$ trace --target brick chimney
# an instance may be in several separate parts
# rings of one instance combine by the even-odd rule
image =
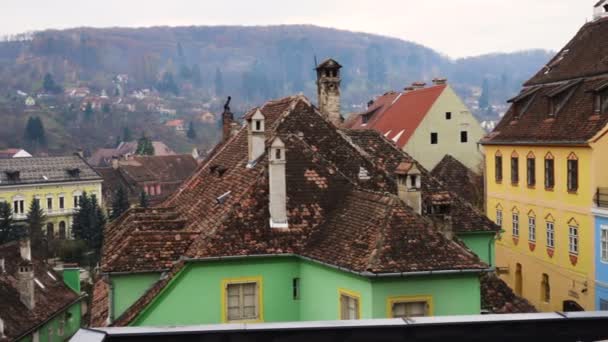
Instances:
[[[222,130],[223,134],[222,136],[222,140],[225,141],[231,137],[232,133],[232,126],[234,122],[234,116],[230,109],[231,96],[228,96],[227,100],[224,106],[224,110],[222,114]]]
[[[286,150],[285,145],[280,138],[276,137],[273,141],[270,148],[269,159],[269,190],[270,198],[269,202],[270,220],[270,224],[271,228],[288,228],[286,203],[287,199],[286,190]]]
[[[317,75],[318,106],[320,112],[336,126],[340,125],[342,121],[340,105],[340,86],[341,82],[340,71],[342,67],[339,63],[332,59],[328,59],[316,67]]]
[[[407,162],[402,162],[396,169],[395,173],[397,177],[398,197],[414,210],[417,214],[422,214],[421,184],[421,173],[415,163]]]
[[[248,123],[248,161],[251,166],[265,151],[265,118],[261,111],[258,109],[247,119]]]
[[[35,307],[35,293],[34,270],[31,258],[31,250],[29,237],[20,241],[20,251],[22,262],[18,265],[17,280],[17,285],[22,303],[31,310]]]

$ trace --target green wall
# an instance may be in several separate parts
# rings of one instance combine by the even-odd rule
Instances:
[[[114,297],[113,307],[114,311],[113,317],[117,318],[148,290],[160,277],[160,273],[137,273],[139,274],[123,275],[114,275],[110,277],[111,282],[113,287]]]
[[[481,310],[481,303],[479,279],[479,274],[468,273],[459,275],[441,275],[399,278],[381,278],[373,280],[373,304],[372,313],[374,318],[387,318],[387,302],[390,297],[431,297],[434,316],[451,315],[476,314],[480,314]]]
[[[292,290],[292,282],[299,274],[299,261],[294,258],[258,258],[247,261],[225,261],[190,263],[181,272],[179,279],[175,279],[156,300],[132,325],[143,326],[166,325],[187,325],[221,323],[222,280],[246,277],[262,277],[262,283],[263,317],[265,322],[290,321],[298,321],[300,301],[293,299]]]
[[[67,310],[42,326],[38,331],[39,341],[48,341],[55,342],[66,341],[80,329],[81,325],[81,301],[74,304]],[[20,340],[22,342],[28,342],[33,341],[32,335],[30,335]],[[63,318],[65,322],[62,336],[60,333],[60,323]],[[70,312],[70,317],[67,319],[66,313]]]
[[[300,267],[301,289],[300,320],[304,321],[317,320],[339,320],[339,289],[343,289],[361,294],[360,306],[362,319],[367,318],[372,318],[372,288],[369,279],[346,272],[341,271],[314,263],[306,261],[301,261]]]
[[[464,233],[458,234],[458,238],[460,238],[466,245],[470,249],[476,254],[485,262],[491,266],[495,266],[495,245],[494,241],[495,233],[493,232],[475,232],[473,233]]]
[[[294,257],[275,257],[244,260],[191,262],[181,271],[131,325],[136,326],[181,325],[213,324],[222,322],[222,280],[259,277],[262,282],[263,322],[326,320],[339,320],[339,290],[343,289],[360,295],[361,318],[387,318],[387,298],[394,296],[430,296],[433,300],[433,315],[480,314],[480,290],[478,274],[440,275],[395,278],[368,278],[345,272]],[[300,278],[300,299],[293,299],[293,278]],[[124,284],[133,285],[126,281],[113,283],[118,287]],[[115,288],[116,294],[127,290]]]

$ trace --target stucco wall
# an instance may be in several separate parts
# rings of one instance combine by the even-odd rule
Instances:
[[[449,85],[448,85],[427,114],[403,149],[410,154],[428,170],[432,170],[436,165],[446,154],[450,154],[474,171],[480,170],[482,156],[477,144],[485,133],[477,120]],[[461,143],[460,137],[461,131],[468,131],[468,139],[467,143]],[[432,132],[438,133],[438,144],[431,144],[430,136]],[[446,112],[451,112],[451,119],[446,121]]]
[[[159,280],[160,274],[158,273],[139,273],[141,274],[123,275],[114,275],[109,278],[112,284],[114,296],[113,307],[113,317],[117,318],[150,288],[155,282]]]
[[[458,234],[458,238],[460,238],[465,244],[470,249],[476,254],[486,263],[491,266],[495,266],[495,245],[494,240],[495,234],[492,232],[488,233],[484,232],[483,233],[475,232],[477,233]]]
[[[67,310],[42,326],[37,332],[38,336],[38,341],[61,342],[67,340],[79,330],[81,326],[81,302],[79,302],[74,304]],[[28,342],[33,341],[32,335],[30,335],[20,340],[22,342]],[[63,319],[64,323],[62,332],[60,328],[60,323]]]
[[[574,147],[509,146],[485,146],[487,166],[487,215],[496,222],[496,208],[502,208],[504,233],[496,243],[496,266],[508,268],[509,273],[501,275],[511,287],[515,288],[515,271],[517,262],[523,266],[523,296],[529,300],[541,311],[554,311],[563,309],[563,300],[575,301],[587,310],[594,307],[594,275],[594,225],[591,213],[592,200],[594,191],[591,182],[591,149]],[[567,192],[567,158],[573,151],[579,159],[579,187],[576,193]],[[551,191],[544,188],[544,159],[548,151],[554,156],[555,172],[555,187]],[[574,263],[569,251],[569,233],[568,228],[570,224],[578,225],[579,241],[579,252]],[[529,151],[534,154],[536,161],[536,186],[528,187],[526,181],[526,161]],[[547,250],[546,221],[553,221],[555,228],[555,248],[552,257]],[[551,299],[548,304],[541,300],[541,279],[543,272],[549,276],[551,288]],[[510,162],[513,151],[519,156],[519,184],[511,184],[511,173]],[[498,150],[503,156],[503,180],[498,184],[495,179],[495,156]],[[528,220],[529,216],[536,217],[536,243],[530,244]],[[519,211],[519,239],[514,239],[512,232],[512,215],[514,211]]]
[[[601,229],[603,225],[606,229],[608,226],[608,215],[604,216],[596,215],[595,222],[595,258],[596,280],[595,284],[596,290],[596,310],[600,310],[600,300],[608,301],[608,261],[603,261],[601,257]],[[608,214],[608,210],[604,210],[606,215]]]

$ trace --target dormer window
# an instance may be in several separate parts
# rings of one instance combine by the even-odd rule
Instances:
[[[534,87],[525,90],[517,96],[507,101],[513,104],[512,108],[514,119],[518,119],[527,111],[529,107],[532,103],[536,96],[535,95],[540,88],[541,87]]]
[[[16,171],[10,170],[9,171],[5,171],[8,181],[19,181],[20,177],[20,171]]]
[[[570,98],[574,93],[581,81],[571,81],[559,86],[548,93],[547,95],[549,102],[549,116],[553,117],[558,115],[558,114],[563,108],[567,103]]]
[[[80,169],[78,168],[72,168],[67,170],[68,174],[72,177],[78,177],[80,174]]]
[[[261,123],[262,125],[261,121],[257,120],[255,122],[255,130],[257,131],[261,131]]]
[[[593,90],[594,102],[594,114],[601,115],[608,114],[608,82],[601,85]]]

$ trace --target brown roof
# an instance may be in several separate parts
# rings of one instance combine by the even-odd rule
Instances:
[[[536,308],[529,302],[525,299],[516,295],[510,287],[494,273],[489,273],[481,275],[481,288],[482,310],[486,310],[491,313],[501,314],[508,313],[533,313],[537,312]]]
[[[396,197],[396,182],[391,173],[403,161],[415,162],[380,136],[377,149],[390,149],[390,153],[374,155],[326,120],[304,97],[296,96],[270,102],[260,108],[265,117],[267,142],[279,135],[286,145],[287,204],[289,229],[274,229],[269,227],[267,158],[263,155],[253,167],[248,167],[247,129],[243,128],[233,137],[224,142],[187,182],[159,207],[152,209],[131,209],[106,228],[101,267],[106,272],[165,270],[177,262],[180,256],[191,258],[260,255],[297,255],[358,272],[388,273],[436,270],[484,269],[488,266],[461,244],[446,238],[436,230],[434,222],[415,213]],[[495,230],[495,226],[454,195],[454,209],[459,230]],[[431,180],[425,188],[441,190],[439,182]],[[358,179],[361,169],[367,170],[370,178]],[[136,312],[148,303],[143,299]],[[145,295],[148,302],[155,296]],[[425,169],[424,177],[431,178]]]
[[[387,93],[380,97],[364,112],[353,116],[347,120],[344,127],[352,129],[373,129],[384,135],[390,140],[394,141],[400,148],[404,147],[439,97],[443,92],[447,86],[445,85],[438,85],[430,87],[397,93],[393,92]],[[364,118],[367,118],[368,122],[364,122]]]
[[[103,148],[97,149],[87,161],[94,166],[110,166],[111,164],[112,157],[120,157],[130,155],[134,155],[137,149],[138,141],[132,141],[130,142],[121,142],[117,148]],[[176,153],[172,150],[162,141],[153,141],[154,153],[155,156],[160,156],[175,155]]]
[[[6,273],[0,273],[0,318],[4,321],[5,333],[10,340],[18,338],[44,323],[56,315],[65,311],[73,304],[79,301],[82,297],[69,288],[63,281],[63,277],[46,264],[37,260],[33,260],[35,279],[44,286],[35,283],[35,308],[31,310],[21,302],[17,282],[17,267],[25,261],[21,257],[18,242],[12,242],[0,246],[0,258],[4,258]]]
[[[573,144],[585,144],[607,125],[608,115],[599,115],[594,112],[594,100],[595,92],[608,82],[608,22],[608,18],[603,18],[584,25],[574,38],[542,69],[526,83],[520,94],[510,101],[514,103],[494,130],[481,141],[486,144],[523,144],[546,143]],[[550,116],[550,102],[552,98],[556,101],[558,109],[556,115]]]
[[[0,187],[22,184],[31,184],[80,181],[88,181],[101,180],[100,175],[84,160],[76,155],[71,156],[49,157],[34,157],[22,158],[0,159]],[[19,171],[19,175],[17,179],[9,178],[8,173]]]
[[[463,164],[455,158],[450,155],[446,155],[432,170],[431,175],[437,179],[449,190],[457,194],[470,203],[478,207],[482,207],[484,198],[483,189],[484,191],[483,177],[477,174]]]

